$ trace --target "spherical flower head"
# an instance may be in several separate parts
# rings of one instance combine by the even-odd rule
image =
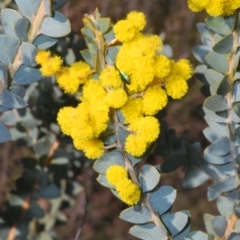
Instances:
[[[204,10],[206,7],[210,2],[210,0],[188,0],[188,5],[190,9],[194,12],[198,12]]]
[[[97,103],[89,105],[91,106],[90,119],[90,123],[93,128],[94,132],[94,136],[97,138],[103,132],[107,129],[107,124],[109,120],[109,109],[108,105],[103,104],[99,105],[99,102]]]
[[[239,8],[240,8],[240,0],[236,0],[232,1],[225,1],[224,4],[224,8],[223,6],[224,12],[224,16],[229,16],[233,14],[234,14],[235,11]]]
[[[92,80],[87,81],[83,87],[83,99],[97,105],[99,104],[99,100],[100,101],[102,102],[105,99],[107,94],[103,87],[101,85],[100,81],[95,79],[90,79]]]
[[[188,86],[185,80],[182,78],[178,76],[172,76],[171,78],[167,79],[167,81],[165,85],[166,93],[174,99],[180,99],[186,94],[188,90]]]
[[[141,98],[128,98],[127,102],[126,103],[121,109],[121,111],[125,118],[125,123],[129,123],[142,116],[143,114],[143,103]]]
[[[47,62],[51,55],[50,51],[43,50],[39,50],[36,55],[35,59],[38,64],[45,64],[43,63]]]
[[[106,178],[110,184],[115,186],[119,182],[123,179],[126,179],[128,177],[128,173],[126,169],[126,168],[122,167],[124,166],[118,165],[113,165],[109,167],[106,172]]]
[[[64,134],[69,135],[70,135],[73,127],[74,127],[71,123],[71,122],[75,117],[76,119],[76,112],[75,108],[71,107],[64,107],[59,110],[57,117],[57,121],[60,126],[61,129]]]
[[[182,59],[180,60],[174,64],[173,69],[174,74],[178,75],[184,79],[184,80],[188,80],[192,77],[193,73],[193,70],[189,60],[185,59]]]
[[[130,21],[126,20],[120,20],[114,25],[113,30],[117,39],[121,42],[126,42],[130,41],[134,38],[138,31],[138,30]]]
[[[63,67],[56,75],[56,80],[60,87],[61,88],[63,89],[65,93],[73,94],[77,92],[79,87],[79,80],[76,78],[72,78],[69,74],[69,68],[67,67]]]
[[[133,156],[138,157],[142,156],[145,152],[148,146],[148,145],[145,139],[142,135],[132,134],[130,134],[126,139],[125,144],[125,148],[126,152],[127,152]]]
[[[107,94],[107,101],[110,107],[117,109],[122,107],[127,101],[128,98],[126,92],[121,88],[117,88],[119,89],[114,89],[109,91]]]
[[[77,79],[79,85],[84,83],[90,78],[91,74],[91,67],[86,63],[82,61],[78,61],[78,62],[73,63],[71,67],[69,69],[69,74],[71,79]]]
[[[171,69],[171,62],[166,56],[162,55],[157,55],[159,56],[156,56],[154,67],[155,71],[155,76],[159,78],[163,78],[167,76],[170,73]]]
[[[208,5],[206,7],[206,12],[210,15],[214,17],[215,17],[219,16],[224,15],[224,1],[226,0],[215,0],[213,1],[214,0],[210,1]]]
[[[63,61],[59,56],[52,56],[54,57],[49,57],[47,61],[41,64],[41,66],[40,71],[43,76],[48,77],[55,74],[61,69]]]
[[[104,153],[104,145],[102,141],[98,139],[93,139],[86,141],[84,141],[80,139],[74,139],[74,146],[77,147],[75,148],[84,152],[87,158],[92,159],[96,159],[101,157]]]
[[[89,140],[93,138],[94,138],[94,131],[92,126],[90,123],[90,108],[89,104],[84,103],[80,103],[76,109],[76,110],[78,114],[78,118],[72,120],[71,124],[73,127],[71,132],[71,136],[74,140],[76,139]]]
[[[150,116],[145,116],[147,117],[142,117],[138,119],[137,119],[129,125],[129,129],[135,132],[135,134],[140,138],[138,139],[143,138],[146,142],[150,144],[158,138],[160,131],[160,125],[158,120],[154,117]]]
[[[106,68],[100,73],[99,78],[100,81],[102,86],[105,88],[116,88],[120,87],[122,83],[121,78],[118,71],[114,68],[110,67],[108,68]]]
[[[133,11],[128,14],[126,19],[132,23],[139,31],[143,30],[146,24],[146,18],[144,14],[141,12]]]
[[[141,195],[141,192],[138,186],[130,180],[126,178],[124,178],[117,184],[116,189],[122,201],[129,205],[133,205],[138,203],[140,199]]]
[[[153,115],[157,114],[158,111],[164,108],[167,104],[168,100],[166,92],[159,86],[152,86],[154,87],[150,87],[145,91],[143,99],[143,113],[146,115]]]

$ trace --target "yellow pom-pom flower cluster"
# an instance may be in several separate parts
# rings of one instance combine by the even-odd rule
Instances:
[[[229,16],[235,13],[238,8],[240,8],[240,1],[238,0],[233,0],[229,1],[223,0],[188,0],[188,5],[190,9],[194,12],[198,12],[204,10],[210,15],[215,17],[220,16]]]
[[[40,71],[41,73],[44,77],[48,77],[57,73],[62,67],[62,63],[63,63],[62,59],[58,56],[51,56],[50,52],[49,51],[41,50],[39,50],[35,58],[36,62],[41,65]]]
[[[66,107],[61,109],[58,114],[57,120],[64,134],[72,137],[74,145],[77,149],[83,151],[89,159],[96,159],[100,157],[104,154],[105,150],[103,141],[100,139],[100,135],[106,130],[110,119],[109,114],[111,108],[116,109],[120,108],[127,102],[127,94],[123,88],[123,85],[119,74],[117,70],[111,67],[110,67],[103,70],[100,74],[98,79],[85,79],[81,83],[83,84],[82,89],[82,96],[80,97],[81,103],[76,108],[70,107]],[[84,72],[83,68],[88,71],[92,70],[89,68],[81,62],[82,63],[77,63],[71,67],[68,71],[77,76],[77,66],[81,75]],[[79,86],[79,82],[84,78],[78,78],[78,88]]]
[[[106,177],[109,183],[115,187],[118,194],[122,201],[128,204],[129,205],[133,205],[138,203],[140,199],[141,193],[139,187],[128,178],[127,170],[122,166],[118,165],[112,165],[107,169],[106,173]]]
[[[116,61],[114,66],[107,65],[101,61],[101,68],[93,69],[86,63],[81,61],[75,63],[69,67],[61,67],[56,73],[56,80],[60,87],[67,93],[73,94],[81,91],[80,98],[81,102],[76,108],[66,107],[59,111],[57,119],[62,129],[63,133],[73,138],[74,146],[85,153],[88,158],[93,159],[101,157],[109,146],[104,146],[103,136],[105,132],[112,123],[119,125],[114,117],[115,111],[119,109],[124,117],[124,124],[129,126],[120,126],[129,132],[125,142],[120,144],[118,139],[113,147],[120,147],[127,152],[135,157],[139,157],[143,155],[148,147],[156,140],[160,132],[160,125],[158,121],[154,116],[167,105],[168,99],[168,95],[174,99],[180,99],[185,95],[188,89],[187,80],[191,78],[193,71],[189,61],[185,59],[180,60],[176,62],[161,54],[162,48],[162,42],[159,36],[155,35],[145,35],[141,32],[146,24],[146,19],[143,13],[135,11],[128,14],[125,20],[118,21],[113,27],[116,38],[122,44],[116,56]],[[38,62],[44,66],[44,62],[51,57],[48,52],[39,52],[38,57]],[[91,77],[94,72],[94,79]]]
[[[147,147],[157,138],[160,131],[158,120],[151,116],[156,114],[166,106],[168,101],[168,95],[174,99],[180,99],[186,94],[188,89],[187,80],[191,78],[193,70],[188,59],[183,59],[176,62],[161,54],[162,48],[162,42],[159,36],[155,35],[144,35],[141,31],[144,27],[146,23],[145,18],[142,13],[132,12],[127,15],[126,19],[117,22],[113,29],[116,37],[122,44],[116,58],[116,67],[131,80],[125,84],[128,95],[126,104],[120,109],[125,118],[125,123],[130,124],[129,127],[131,134],[127,137],[125,145],[125,150],[134,156],[139,157],[145,152]],[[150,134],[153,138],[149,138],[140,133],[140,128],[135,127],[137,122],[142,127],[147,126],[148,131],[145,131],[146,135]]]

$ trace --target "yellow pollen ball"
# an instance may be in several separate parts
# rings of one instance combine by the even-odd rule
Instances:
[[[121,88],[117,88],[119,89],[114,89],[109,91],[107,94],[107,101],[110,107],[115,108],[115,109],[120,108],[127,102],[127,97],[128,99],[126,92]]]
[[[130,21],[126,20],[120,20],[115,24],[113,28],[116,38],[121,42],[127,42],[133,39],[138,32],[138,30]]]
[[[140,135],[131,134],[126,138],[125,145],[125,150],[130,154],[133,156],[138,157],[142,156],[146,150],[147,146],[148,146],[146,140]]]
[[[159,78],[163,78],[167,76],[170,73],[171,69],[171,62],[167,57],[163,55],[160,55],[156,57],[156,60],[154,66],[155,72],[155,76]]]
[[[185,80],[189,80],[192,76],[193,74],[193,70],[191,66],[190,61],[186,59],[182,59],[180,60],[173,65],[173,71],[175,75],[179,75],[181,77]]]
[[[188,86],[186,82],[183,78],[176,76],[172,76],[172,77],[168,79],[165,85],[166,90],[167,94],[173,98],[174,99],[179,99],[183,97],[187,92],[188,90]]]
[[[100,81],[102,86],[105,88],[112,88],[110,87],[116,88],[120,87],[122,83],[121,78],[118,71],[116,69],[112,68],[106,68],[100,73],[99,78]]]
[[[210,0],[188,0],[188,5],[190,9],[194,12],[198,12],[204,10],[208,4],[209,4]]]
[[[128,174],[127,170],[122,166],[120,165],[113,165],[109,167],[106,172],[106,177],[108,181],[111,185],[117,185],[117,183],[121,181],[123,179],[127,178]]]
[[[154,87],[150,87],[145,91],[143,99],[143,113],[146,115],[153,115],[157,114],[157,112],[165,107],[168,101],[167,95],[165,91],[159,86],[152,86]]]
[[[126,178],[124,178],[116,185],[116,189],[122,201],[129,205],[133,205],[138,203],[140,199],[141,195],[141,192],[138,186],[130,180]]]
[[[141,12],[133,11],[128,14],[126,19],[132,23],[139,31],[143,30],[144,26],[145,28],[146,22],[146,18],[144,14]]]
[[[35,59],[38,64],[43,64],[48,61],[48,57],[49,58],[51,54],[50,55],[50,51],[43,50],[39,50],[36,55]]]
[[[63,60],[58,56],[52,56],[54,57],[49,57],[46,62],[42,63],[41,62],[41,66],[40,71],[43,76],[48,77],[55,74],[59,71],[62,66]]]
[[[86,157],[90,159],[96,159],[101,157],[104,153],[104,145],[102,141],[98,139],[92,139],[87,141],[83,141],[78,139],[75,140],[74,138],[74,147],[75,145],[76,149],[81,150],[85,153]]]
[[[128,98],[128,100],[125,105],[121,108],[121,111],[125,118],[125,123],[129,123],[133,121],[137,118],[141,117],[143,114],[143,103],[141,98],[137,98],[131,99],[133,98]]]

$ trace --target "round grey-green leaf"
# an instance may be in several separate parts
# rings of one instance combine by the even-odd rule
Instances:
[[[41,0],[33,0],[35,1],[29,0],[15,0],[16,3],[23,14],[27,16],[31,19],[36,13],[38,9],[41,2]]]
[[[224,216],[228,218],[233,214],[234,214],[234,209],[235,205],[233,201],[229,200],[228,198],[223,196],[219,196],[217,200],[217,206],[218,210],[222,216]]]
[[[16,55],[20,42],[20,41],[13,37],[4,35],[0,35],[0,50],[1,48],[0,55],[0,60],[3,64],[7,65],[11,65],[13,61],[13,60]]]
[[[107,180],[105,175],[101,174],[100,173],[96,180],[103,186],[111,189],[112,187],[114,190],[114,186],[110,184],[109,184],[108,180]]]
[[[15,94],[11,92],[4,88],[2,90],[2,105],[5,107],[14,109],[14,108],[18,109],[19,108],[23,108],[27,106],[27,103],[21,98]]]
[[[207,54],[210,54],[208,53],[212,51],[213,50],[209,47],[207,46],[203,46],[202,45],[194,47],[192,52],[193,52],[194,57],[200,62],[204,64],[208,65],[208,64],[205,58],[206,58]]]
[[[218,216],[214,218],[212,222],[213,228],[213,229],[218,236],[221,237],[224,235],[227,225],[227,222],[226,217],[222,216]]]
[[[1,12],[1,23],[3,28],[7,35],[17,38],[17,36],[15,30],[15,25],[18,20],[22,18],[23,18],[16,10],[8,9],[3,9]]]
[[[223,156],[228,154],[231,150],[231,146],[230,141],[228,137],[224,137],[220,139],[219,139],[214,142],[208,147],[207,146],[207,150],[210,154],[218,156]]]
[[[163,186],[158,189],[158,190],[153,192],[150,197],[150,202],[152,207],[154,211],[161,215],[170,209],[176,198],[176,190],[173,188],[169,186]]]
[[[53,38],[42,34],[38,36],[33,42],[34,45],[39,49],[47,49],[51,47],[56,44],[58,40],[54,38]]]
[[[194,188],[199,186],[209,179],[209,177],[205,172],[200,169],[196,168],[195,168],[188,170],[184,178],[183,185],[186,188]]]
[[[139,211],[135,211],[133,207],[128,208],[121,212],[120,216],[119,217],[124,220],[131,223],[138,224],[142,224],[147,223],[152,221],[150,212],[149,212],[148,208],[145,207],[147,206],[142,205]]]
[[[129,233],[134,236],[140,239],[145,240],[151,240],[162,239],[166,239],[167,236],[161,231],[159,229],[155,224],[151,223],[146,223],[148,224],[136,225],[131,228],[130,227]]]
[[[30,24],[30,21],[26,18],[25,17],[18,19],[16,22],[15,27],[15,31],[17,38],[21,41],[27,42],[27,35]]]
[[[223,54],[217,53],[212,51],[207,54],[205,60],[206,58],[207,63],[214,69],[219,72],[222,73],[226,74],[228,72],[229,64],[227,58],[227,56]]]
[[[153,190],[157,185],[160,179],[160,175],[157,169],[154,167],[148,164],[145,164],[141,169],[141,171],[139,175],[139,179],[141,188],[143,192],[148,192]]]
[[[120,152],[116,151],[118,150],[114,150],[109,152],[105,154],[104,155],[104,156],[95,161],[93,168],[96,172],[103,174],[105,174],[107,169],[111,166],[114,165],[118,165],[125,166],[125,162],[123,157]]]
[[[213,48],[214,51],[220,53],[230,53],[232,51],[233,45],[233,35],[232,33],[225,36],[214,45]]]
[[[65,36],[70,33],[71,27],[69,21],[64,15],[57,11],[55,11],[53,17],[45,17],[41,25],[40,32],[45,35],[56,38]]]
[[[226,18],[220,17],[216,17],[209,16],[206,20],[206,24],[214,31],[221,34],[226,35],[231,33],[233,28],[234,22],[232,17]]]
[[[18,70],[13,79],[15,84],[24,85],[26,85],[37,81],[41,79],[42,77],[41,72],[36,68],[31,67],[24,65],[22,65]]]
[[[188,222],[188,218],[190,218],[185,214],[181,212],[175,212],[177,213],[173,213],[161,216],[164,223],[173,236],[177,235],[179,233],[184,229]]]
[[[33,67],[36,66],[37,62],[36,64],[35,58],[37,53],[37,48],[32,44],[25,42],[24,42],[20,45],[21,55],[22,61],[25,65]]]
[[[187,237],[192,240],[208,240],[208,238],[207,234],[200,231],[193,231],[195,232],[190,232]]]
[[[4,125],[0,123],[0,143],[2,143],[7,142],[11,140],[11,136],[9,131]]]
[[[50,199],[57,198],[61,196],[61,192],[59,188],[55,185],[53,184],[52,184],[48,185],[48,186],[37,191],[37,196],[40,197]]]

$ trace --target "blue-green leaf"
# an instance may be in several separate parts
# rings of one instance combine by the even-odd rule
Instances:
[[[220,53],[230,53],[232,51],[233,45],[233,35],[232,33],[225,36],[214,45],[213,48],[214,51]]]
[[[0,143],[2,143],[7,142],[11,140],[11,136],[9,131],[4,125],[0,123]]]
[[[200,62],[204,64],[208,65],[208,64],[205,58],[206,58],[206,56],[213,50],[209,47],[200,45],[201,46],[198,46],[194,47],[192,52],[193,52],[194,57]]]
[[[216,17],[208,16],[206,20],[206,24],[214,31],[221,34],[226,35],[231,33],[234,24],[233,17],[226,18],[220,17]]]
[[[109,184],[108,180],[107,180],[105,175],[101,174],[100,173],[96,180],[103,186],[109,188],[115,188],[113,185]]]
[[[175,212],[177,213],[173,213],[161,216],[164,223],[170,232],[172,236],[174,236],[181,232],[184,228],[186,225],[188,221],[188,216],[185,214],[181,212]]]
[[[129,233],[134,236],[141,239],[146,240],[152,240],[161,239],[165,239],[166,237],[159,229],[156,225],[152,223],[147,223],[149,224],[136,225],[131,228],[130,227]]]
[[[217,140],[214,142],[208,147],[207,146],[207,150],[210,154],[218,156],[223,156],[228,154],[231,150],[231,146],[230,141],[228,137],[222,137],[222,138]]]
[[[51,47],[56,44],[58,40],[54,38],[41,34],[42,35],[40,35],[34,40],[33,44],[39,49],[47,49]]]
[[[141,171],[139,175],[139,179],[142,191],[144,192],[148,192],[154,189],[157,185],[160,179],[160,175],[156,168],[148,164],[145,164],[141,169]]]
[[[192,240],[208,240],[208,238],[207,234],[204,233],[200,231],[195,231],[190,233],[189,233],[187,237]]]
[[[34,15],[35,15],[38,9],[41,2],[41,0],[33,0],[35,1],[29,0],[15,0],[15,1],[17,4],[22,13],[30,18]]]
[[[223,156],[219,156],[213,155],[210,153],[208,148],[206,148],[204,152],[204,158],[206,161],[210,163],[219,165],[231,162],[231,155],[229,154]]]
[[[121,212],[120,216],[118,216],[122,219],[131,223],[138,224],[142,224],[147,223],[152,221],[151,216],[151,215],[148,209],[145,205],[141,205],[141,207],[139,211],[135,211],[133,207],[128,208]]]
[[[170,209],[176,198],[176,190],[173,188],[169,186],[163,186],[158,189],[158,190],[153,192],[150,197],[150,201],[152,208],[153,206],[154,211],[161,215]]]
[[[15,30],[15,25],[18,20],[22,18],[22,17],[17,11],[10,9],[3,9],[1,12],[1,23],[3,28],[7,35],[17,38],[17,36]]]
[[[26,85],[37,81],[41,79],[42,77],[41,73],[38,69],[24,65],[22,65],[18,70],[13,79],[15,84],[24,85]]]
[[[5,107],[10,108],[14,108],[18,109],[19,108],[23,108],[27,106],[27,103],[21,98],[15,94],[11,92],[4,88],[3,87],[2,94],[2,105]]]
[[[203,107],[215,112],[220,112],[226,110],[228,108],[227,103],[227,101],[225,97],[221,95],[215,95],[208,97],[204,102]]]
[[[55,11],[53,17],[45,17],[41,25],[40,32],[45,35],[56,38],[65,36],[70,33],[71,27],[68,19],[61,13],[57,11]]]
[[[15,38],[10,36],[2,35],[0,35],[0,50],[1,48],[0,55],[0,60],[3,64],[7,65],[11,65],[13,60],[16,55],[20,42]]]
[[[200,169],[196,168],[192,168],[194,169],[189,169],[186,173],[185,178],[184,176],[183,186],[186,188],[194,188],[199,186],[209,179],[209,177],[205,172]]]
[[[27,39],[27,35],[30,24],[30,21],[26,18],[23,17],[23,18],[18,19],[15,24],[15,31],[17,38],[21,41],[25,41],[26,43]]]
[[[214,69],[219,72],[222,73],[226,74],[228,72],[229,64],[226,55],[221,54],[211,51],[211,52],[207,54],[206,59],[207,63]]]
[[[27,42],[24,42],[20,45],[21,55],[22,53],[21,57],[22,61],[25,65],[33,67],[36,66],[37,62],[36,64],[35,57],[37,53],[37,50],[35,46],[34,45]]]
[[[218,216],[214,218],[212,222],[213,228],[213,229],[218,236],[221,237],[224,235],[227,225],[227,222],[226,217],[222,216]]]
[[[39,190],[37,192],[38,197],[50,199],[59,198],[61,196],[61,192],[60,189],[53,184],[51,184],[46,187]]]
[[[222,216],[224,216],[228,218],[233,214],[234,214],[234,209],[235,205],[234,202],[233,202],[227,198],[223,196],[219,196],[217,200],[217,204],[218,210]]]
[[[109,152],[105,154],[104,155],[104,156],[95,161],[93,168],[96,172],[103,174],[105,174],[107,169],[111,166],[114,165],[118,165],[125,166],[125,162],[122,155],[116,150],[114,150]]]

